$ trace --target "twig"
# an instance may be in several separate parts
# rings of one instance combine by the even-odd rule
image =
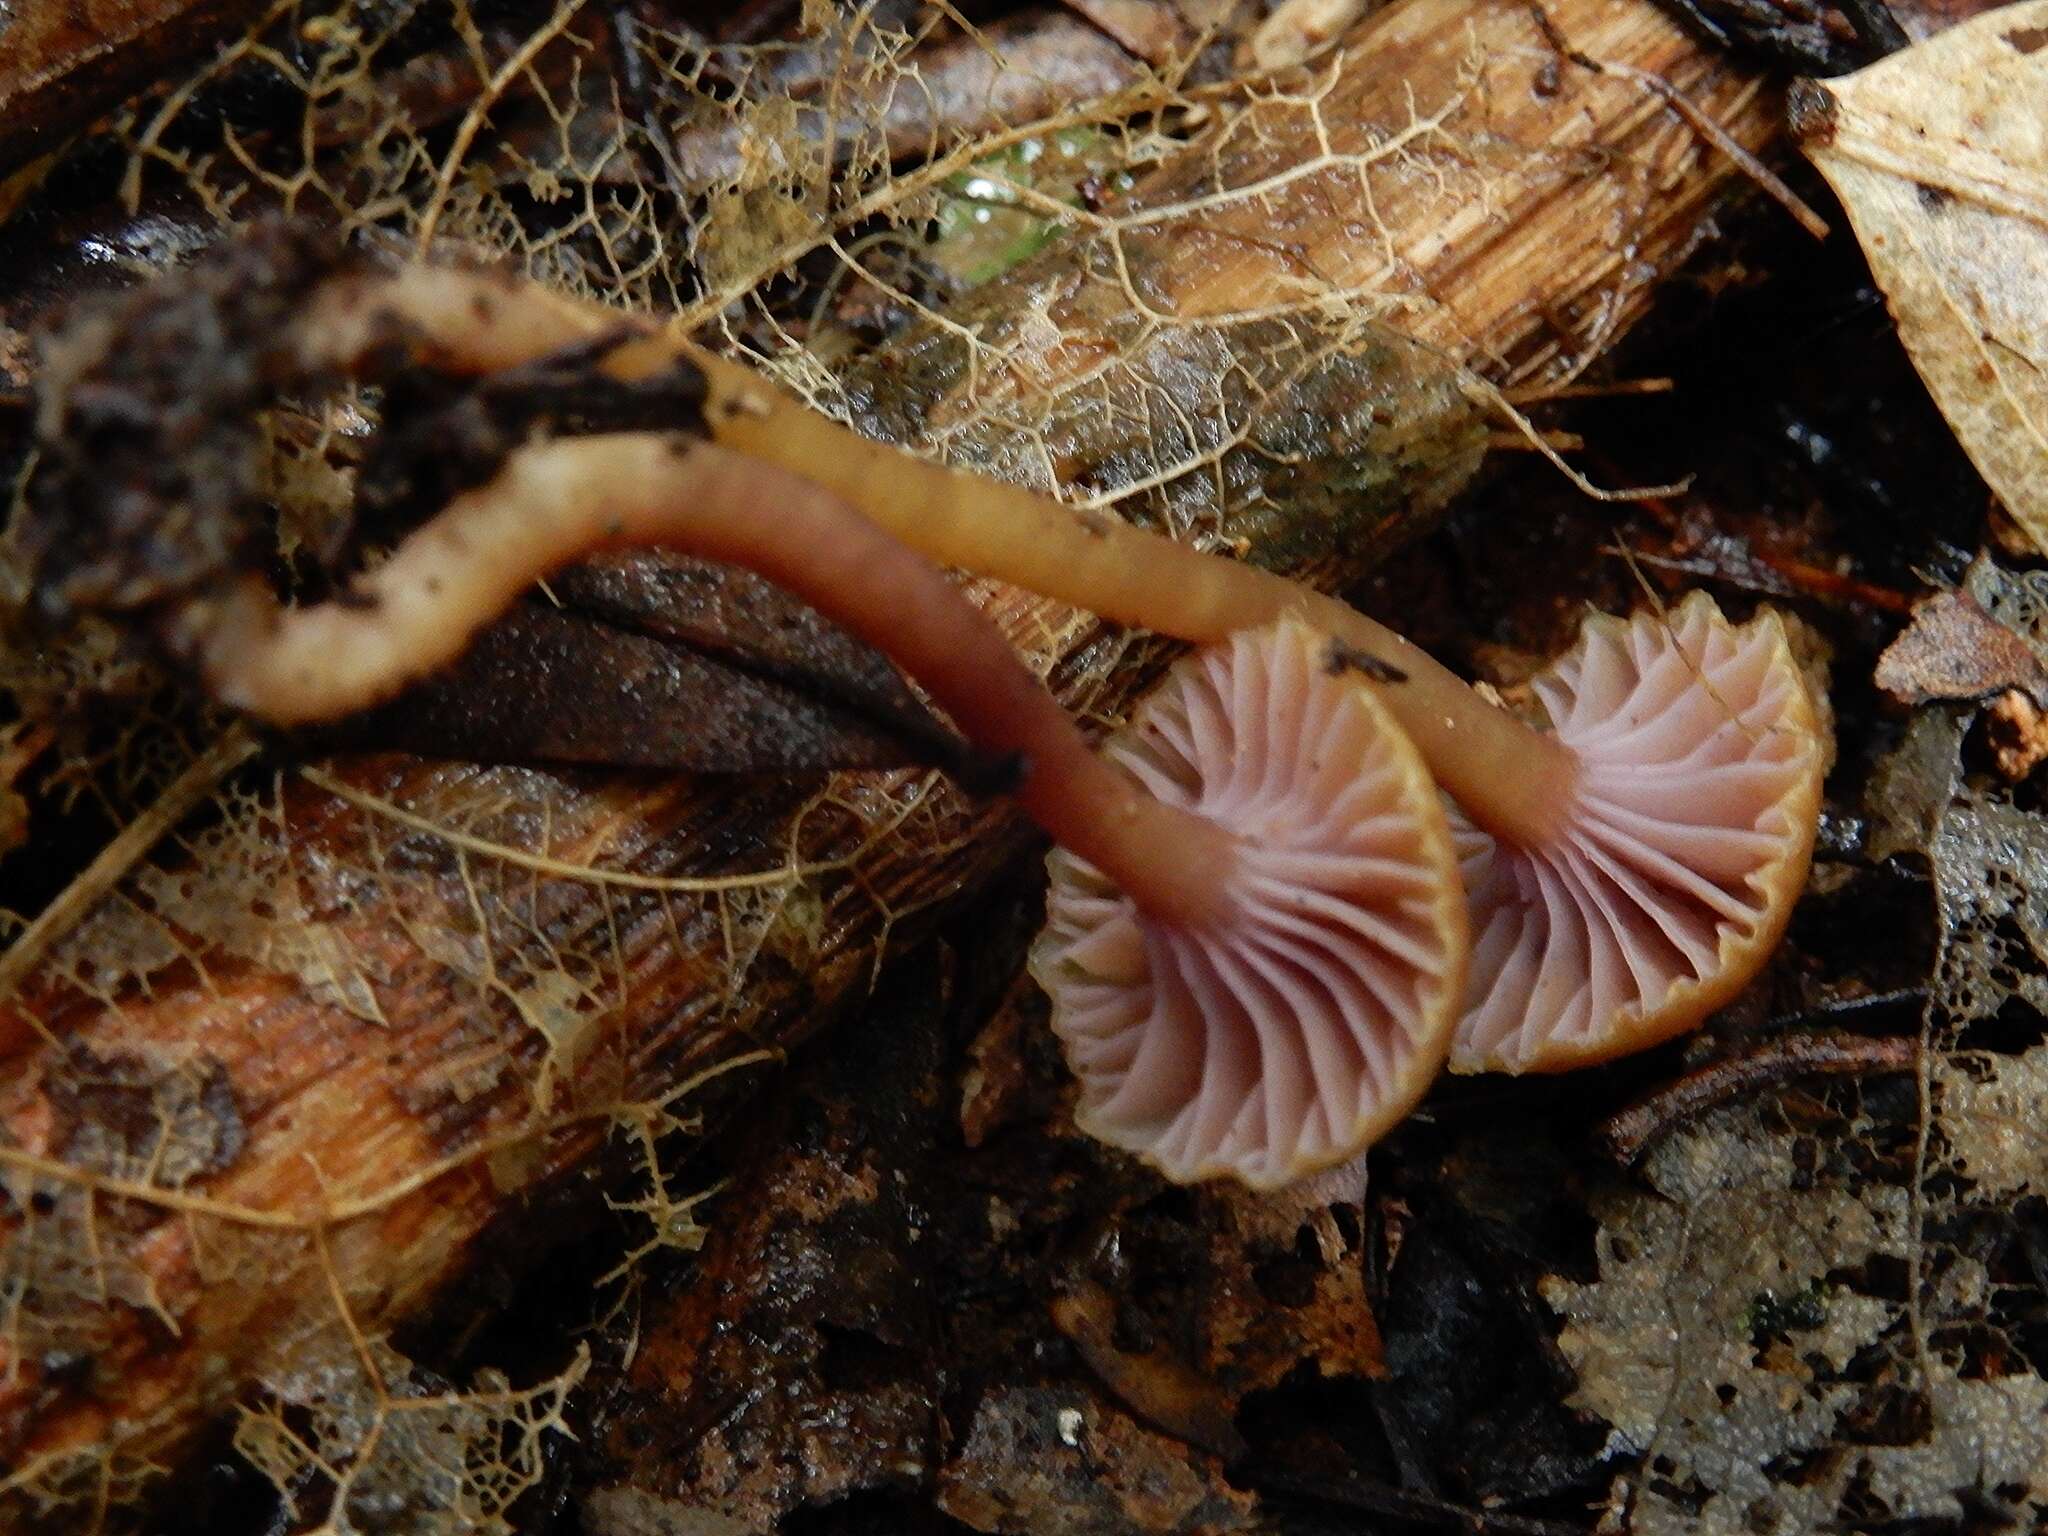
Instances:
[[[1779,574],[1794,587],[1834,602],[1860,605],[1903,616],[1911,612],[1915,600],[1905,593],[1787,556],[1760,550],[1754,558]]]
[[[1661,75],[1627,65],[1610,63],[1603,66],[1604,71],[1637,81],[1669,104],[1696,132],[1737,165],[1754,182],[1779,204],[1816,240],[1825,240],[1831,231],[1827,223],[1772,170],[1729,135],[1724,128]]]
[[[1908,1036],[1874,1037],[1847,1035],[1791,1035],[1687,1075],[1612,1116],[1596,1131],[1595,1142],[1611,1159],[1625,1167],[1634,1164],[1655,1143],[1698,1114],[1743,1095],[1811,1075],[1880,1075],[1913,1069],[1920,1043]]]
[[[1502,390],[1503,397],[1516,406],[1570,399],[1649,395],[1671,393],[1676,389],[1675,380],[1669,377],[1652,377],[1633,380],[1622,380],[1600,383],[1533,384]]]
[[[1564,459],[1526,415],[1515,407],[1503,390],[1488,380],[1473,375],[1464,381],[1466,394],[1477,404],[1494,409],[1505,416],[1516,434],[1541,455],[1580,492],[1592,499],[1605,502],[1642,501],[1679,495],[1690,489],[1693,477],[1688,475],[1683,480],[1657,485],[1604,489],[1596,485]]]
[[[1491,451],[1516,452],[1539,451],[1544,447],[1557,452],[1577,451],[1585,447],[1585,440],[1579,433],[1552,429],[1541,431],[1534,439],[1517,432],[1496,429],[1488,434],[1487,445]]]

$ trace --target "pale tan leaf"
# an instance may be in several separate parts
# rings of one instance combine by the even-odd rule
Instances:
[[[1841,197],[1916,366],[1975,465],[2039,549],[2048,552],[2048,0],[2028,0],[1981,16],[1845,78],[1800,86],[1792,103],[1793,120],[1808,155]]]

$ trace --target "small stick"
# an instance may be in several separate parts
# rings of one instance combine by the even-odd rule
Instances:
[[[1816,240],[1825,240],[1831,231],[1825,220],[1781,178],[1751,152],[1735,141],[1719,123],[1660,75],[1626,65],[1612,64],[1605,66],[1608,71],[1636,81],[1660,97],[1702,137],[1735,163],[1759,188],[1776,201]]]
[[[1880,1075],[1913,1070],[1920,1044],[1914,1036],[1873,1037],[1838,1035],[1791,1035],[1693,1072],[1610,1117],[1596,1133],[1596,1142],[1609,1157],[1623,1166],[1633,1166],[1653,1144],[1699,1114],[1743,1095],[1812,1075]]]
[[[1581,435],[1573,432],[1553,429],[1541,432],[1533,439],[1519,432],[1495,431],[1488,435],[1488,448],[1497,451],[1528,451],[1541,452],[1546,448],[1559,452],[1575,451],[1584,447],[1585,441]]]
[[[1652,377],[1633,380],[1620,380],[1603,383],[1535,384],[1502,390],[1502,398],[1517,406],[1561,400],[1661,394],[1674,392],[1676,385],[1671,377]]]

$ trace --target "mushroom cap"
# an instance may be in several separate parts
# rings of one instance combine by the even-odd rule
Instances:
[[[1668,614],[1590,618],[1576,647],[1533,683],[1557,736],[1578,754],[1579,770],[1561,832],[1544,846],[1501,843],[1451,808],[1470,903],[1473,940],[1466,1007],[1450,1060],[1453,1071],[1553,1071],[1609,1060],[1690,1030],[1744,987],[1778,941],[1809,869],[1825,754],[1815,707],[1777,614],[1766,612],[1738,627],[1704,593],[1693,593]]]
[[[1361,678],[1333,658],[1331,643],[1300,621],[1285,619],[1184,658],[1105,750],[1156,796],[1226,827],[1237,839],[1233,861],[1216,872],[1228,896],[1214,921],[1181,927],[1150,918],[1083,859],[1053,851],[1047,927],[1033,950],[1032,971],[1053,999],[1053,1028],[1081,1085],[1076,1120],[1088,1134],[1135,1153],[1180,1183],[1229,1174],[1256,1188],[1275,1188],[1350,1158],[1410,1110],[1443,1064],[1461,998],[1468,935],[1454,849],[1433,783],[1411,744]]]

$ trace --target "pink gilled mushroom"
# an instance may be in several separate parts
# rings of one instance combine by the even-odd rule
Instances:
[[[1390,680],[1372,686],[1461,811],[1477,947],[1455,1069],[1551,1070],[1634,1051],[1692,1027],[1749,981],[1779,937],[1810,862],[1823,758],[1821,731],[1778,622],[1769,615],[1732,627],[1704,596],[1686,601],[1672,620],[1599,621],[1546,685],[1556,731],[1534,729],[1486,700],[1405,640],[1338,601],[1251,566],[1206,554],[1101,514],[1077,514],[1040,494],[924,463],[804,408],[741,366],[664,337],[627,344],[608,367],[627,377],[684,357],[703,375],[705,424],[715,440],[813,477],[931,559],[1050,596],[1109,619],[1210,646],[1288,615],[1385,664]],[[364,285],[340,306],[337,330],[393,313],[447,354],[486,369],[598,334],[616,318],[486,277],[418,267]]]
[[[1557,741],[1578,762],[1567,815],[1548,838],[1516,844],[1491,835],[1453,806],[1452,817],[1471,906],[1473,942],[1468,1005],[1452,1052],[1452,1070],[1551,1071],[1603,1061],[1682,1033],[1732,998],[1778,941],[1806,874],[1819,809],[1819,733],[1811,702],[1775,614],[1731,627],[1706,595],[1694,593],[1669,614],[1590,618],[1576,647],[1533,682]]]
[[[1434,787],[1381,705],[1325,639],[1297,620],[1284,620],[1184,658],[1105,750],[1159,799],[1232,831],[1236,848],[1218,880],[1229,895],[1229,928],[1157,921],[1087,862],[1061,849],[1052,853],[1047,927],[1033,951],[1032,970],[1054,1003],[1053,1024],[1081,1086],[1076,1121],[1092,1135],[1137,1154],[1181,1183],[1226,1173],[1269,1189],[1348,1160],[1408,1112],[1441,1068],[1462,993],[1466,922],[1461,890],[1443,877],[1449,846]]]
[[[1822,754],[1815,717],[1775,619],[1730,627],[1704,598],[1686,604],[1675,623],[1600,624],[1548,687],[1557,731],[1536,730],[1485,700],[1414,646],[1345,605],[1256,568],[1208,555],[1107,517],[1075,513],[1040,495],[928,464],[857,435],[786,397],[746,369],[668,336],[641,335],[591,359],[621,381],[668,369],[694,370],[710,437],[756,460],[752,470],[701,452],[690,467],[721,465],[714,479],[765,485],[764,460],[838,495],[928,558],[1037,591],[1114,620],[1209,645],[1291,615],[1383,665],[1378,695],[1473,828],[1466,840],[1484,958],[1473,967],[1467,1027],[1453,1064],[1543,1070],[1622,1053],[1687,1028],[1748,981],[1781,930],[1810,858]],[[328,283],[297,309],[299,344],[308,358],[347,370],[396,345],[444,370],[485,374],[617,334],[618,315],[491,274],[417,265],[384,275],[360,270]],[[1156,912],[1207,899],[1166,872],[1214,865],[1212,839],[1192,837],[1137,857],[1133,870]],[[240,663],[218,624],[208,659],[241,683],[294,647],[258,646]],[[548,558],[602,541],[591,515]],[[499,581],[518,581],[530,554],[485,560]],[[316,641],[294,652],[330,675],[336,655]],[[592,476],[614,492],[627,475],[609,454]],[[659,518],[674,526],[674,463]],[[1070,816],[1047,794],[1033,814]],[[292,636],[312,642],[316,623]]]
[[[824,485],[707,439],[688,386],[631,402],[641,415],[657,404],[675,429],[551,433],[492,415],[519,387],[603,399],[588,349],[571,349],[533,374],[388,419],[384,479],[407,487],[426,520],[332,601],[292,607],[235,557],[259,500],[222,497],[212,541],[169,583],[133,594],[59,559],[46,597],[142,604],[163,639],[223,702],[285,727],[327,720],[371,706],[458,656],[479,629],[547,572],[594,551],[656,543],[754,568],[902,664],[988,759],[1011,767],[1004,785],[1061,848],[1055,863],[1088,890],[1063,889],[1043,965],[1086,993],[1062,1005],[1061,1029],[1091,1090],[1084,1120],[1182,1179],[1227,1174],[1269,1186],[1348,1158],[1418,1097],[1449,1051],[1468,945],[1456,854],[1432,780],[1406,737],[1332,647],[1294,620],[1241,636],[1182,667],[1114,762],[1094,752],[1056,701],[946,574]],[[147,558],[180,507],[142,500],[111,518],[91,383],[121,355],[122,322],[153,309],[148,295],[91,317],[72,392],[50,379],[42,413],[44,465],[28,497],[43,550],[86,549],[117,571]],[[215,410],[214,433],[182,432],[127,445],[131,460],[179,468],[194,439],[217,461],[248,450],[247,418],[298,364],[355,373],[378,351],[286,325],[260,333],[285,359]],[[1119,1043],[1105,990],[1148,988],[1157,1028]],[[239,302],[246,289],[202,268],[182,298],[199,317]],[[458,474],[434,475],[448,454],[449,422],[468,432]],[[1087,928],[1090,903],[1112,921]],[[451,348],[440,365],[476,360]]]
[[[1468,1024],[1451,1061],[1458,1068],[1554,1069],[1633,1051],[1690,1027],[1749,980],[1781,932],[1810,860],[1823,752],[1815,715],[1774,618],[1730,627],[1704,597],[1685,604],[1674,623],[1596,624],[1577,660],[1561,664],[1550,695],[1573,701],[1554,732],[1533,728],[1484,699],[1410,643],[1340,602],[1268,573],[1098,514],[1077,514],[1044,496],[919,461],[808,410],[741,366],[667,337],[625,344],[605,366],[625,378],[684,359],[702,376],[705,424],[714,440],[818,480],[929,558],[1053,597],[1109,619],[1208,646],[1289,615],[1379,661],[1398,679],[1372,685],[1470,825],[1468,873],[1479,884]],[[368,346],[395,317],[443,358],[483,372],[604,333],[617,317],[485,275],[415,266],[340,290],[325,325]],[[1649,690],[1632,700],[1623,677]]]

